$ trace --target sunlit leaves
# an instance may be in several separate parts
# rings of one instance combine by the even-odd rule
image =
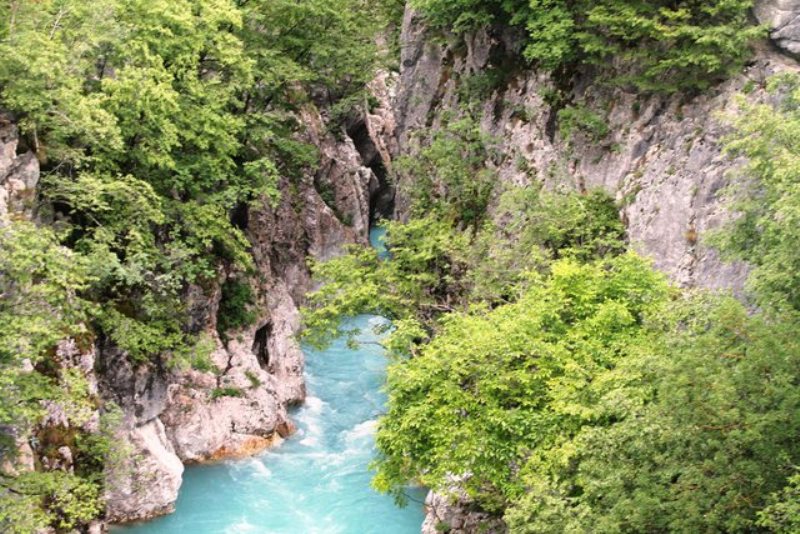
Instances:
[[[433,25],[459,33],[495,23],[518,26],[527,30],[529,38],[524,50],[525,57],[550,70],[576,63],[586,62],[606,66],[605,73],[621,83],[630,83],[644,90],[669,91],[693,88],[705,88],[743,66],[750,53],[750,44],[764,33],[748,19],[753,0],[728,0],[721,2],[690,1],[686,2],[613,0],[588,1],[584,0],[462,0],[455,2],[448,0],[416,0],[412,3],[422,11]],[[620,69],[615,73],[607,68],[612,59]]]
[[[506,514],[512,531],[528,533],[575,531],[579,532],[660,531],[676,532],[703,531],[746,532],[755,529],[756,512],[765,505],[770,494],[783,487],[800,457],[796,437],[800,427],[800,396],[797,392],[799,348],[794,335],[796,324],[792,319],[770,316],[748,317],[742,305],[732,299],[697,298],[679,303],[663,313],[651,324],[649,337],[625,359],[620,360],[597,407],[612,417],[613,425],[588,425],[572,438],[566,437],[552,447],[535,451],[522,473],[528,492]],[[775,504],[775,515],[761,514],[764,527],[771,518],[780,519],[785,505]]]
[[[584,267],[573,261],[555,262],[551,276],[535,282],[519,301],[489,311],[481,309],[444,317],[438,335],[413,358],[390,366],[388,385],[390,397],[388,414],[381,420],[377,441],[382,455],[377,464],[376,486],[385,491],[401,491],[404,483],[414,479],[439,491],[448,492],[452,474],[469,474],[463,485],[485,508],[502,509],[504,503],[524,493],[524,485],[516,476],[517,467],[531,450],[546,446],[605,416],[596,404],[605,382],[597,378],[612,368],[633,349],[642,336],[643,314],[659,308],[667,297],[667,284],[642,260],[630,255]]]
[[[800,196],[797,185],[797,174],[800,167],[800,145],[797,141],[800,130],[800,93],[797,76],[790,75],[773,78],[770,82],[771,91],[779,96],[779,104],[749,104],[742,102],[740,113],[732,118],[734,130],[727,140],[727,149],[734,154],[748,159],[731,193],[735,208],[739,213],[728,232],[717,235],[717,241],[734,258],[747,260],[756,266],[750,281],[761,302],[800,309],[800,255],[796,245],[800,236]]]

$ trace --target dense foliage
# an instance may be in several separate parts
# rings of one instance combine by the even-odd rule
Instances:
[[[620,361],[612,373],[592,381],[607,389],[594,408],[600,417],[615,424],[586,426],[574,437],[565,435],[551,447],[533,452],[521,475],[528,493],[506,513],[513,532],[753,532],[759,510],[767,504],[770,494],[781,489],[800,458],[800,398],[798,365],[800,361],[796,321],[768,316],[748,317],[743,306],[734,300],[700,299],[677,305],[654,321],[644,344]]]
[[[800,310],[800,251],[797,246],[800,228],[800,195],[797,188],[797,174],[800,146],[797,142],[797,136],[800,131],[800,78],[794,75],[775,77],[769,81],[769,90],[780,104],[748,104],[742,101],[740,113],[731,118],[736,130],[727,138],[727,147],[733,154],[746,157],[748,162],[731,191],[731,195],[740,214],[730,231],[717,237],[723,249],[735,258],[748,260],[756,266],[750,281],[762,304],[771,304]]]
[[[187,284],[214,278],[220,261],[242,270],[249,267],[248,244],[241,232],[230,223],[228,213],[239,204],[276,198],[277,171],[308,160],[308,151],[291,139],[291,119],[286,113],[301,99],[303,86],[327,88],[336,99],[363,87],[378,57],[371,42],[376,26],[362,25],[358,15],[366,6],[359,0],[286,2],[170,1],[105,0],[95,4],[76,0],[5,4],[0,46],[0,103],[15,115],[29,142],[47,168],[52,168],[42,193],[69,222],[63,242],[91,260],[96,277],[91,289],[95,300],[105,305],[97,324],[119,345],[140,359],[187,344],[181,329],[180,290]]]
[[[411,360],[391,366],[387,385],[391,395],[387,414],[379,423],[378,446],[382,453],[375,482],[379,489],[401,491],[408,480],[416,480],[436,490],[448,492],[452,476],[469,473],[461,486],[486,509],[498,511],[509,501],[525,493],[525,488],[514,472],[530,451],[550,446],[588,424],[601,424],[607,417],[598,406],[611,378],[603,378],[604,371],[610,370],[636,346],[641,334],[644,315],[666,299],[667,284],[643,260],[627,255],[583,266],[570,259],[554,263],[551,275],[537,280],[517,301],[489,311],[479,307],[469,312],[447,315],[437,336]]]
[[[22,473],[18,476],[4,469],[0,472],[0,524],[4,531],[28,534],[49,523],[67,531],[97,516],[103,509],[100,499],[100,474],[95,456],[103,455],[99,468],[111,456],[109,436],[103,433],[90,436],[81,430],[96,406],[84,377],[78,370],[61,368],[52,364],[53,348],[59,341],[69,337],[85,343],[88,333],[85,322],[97,310],[93,304],[79,295],[92,283],[93,278],[86,259],[60,245],[52,232],[23,221],[0,228],[0,381],[3,397],[0,407],[0,429],[13,429],[13,433],[0,432],[0,461],[11,462],[20,439],[36,430],[36,423],[44,414],[46,407],[40,400],[45,399],[63,406],[70,428],[70,440],[76,444],[75,454],[86,462],[76,472]],[[53,443],[44,435],[40,439],[47,455]],[[113,414],[113,407],[108,406],[106,411]]]
[[[434,136],[402,176],[414,216],[406,223],[388,223],[389,260],[381,261],[374,252],[355,248],[350,255],[314,267],[323,285],[305,315],[310,338],[322,343],[337,333],[338,318],[362,312],[380,313],[394,319],[395,327],[385,341],[393,357],[388,380],[389,408],[379,423],[375,486],[403,501],[406,484],[420,483],[504,520],[511,532],[795,532],[800,522],[797,503],[800,454],[800,348],[797,341],[798,282],[796,173],[798,80],[787,76],[772,80],[769,104],[742,105],[727,142],[731,153],[748,158],[733,192],[741,215],[715,239],[727,254],[754,264],[750,295],[761,307],[755,312],[729,296],[674,290],[644,261],[628,252],[615,206],[600,192],[583,195],[529,187],[500,192],[491,169],[491,154],[477,133],[468,139],[445,130]],[[458,217],[473,198],[448,199],[446,183],[467,195],[480,195],[480,189],[460,187],[474,174],[478,185],[488,176],[492,189],[478,227]]]
[[[222,332],[251,323],[253,294],[246,282],[252,266],[248,240],[232,221],[232,213],[246,204],[273,203],[279,198],[278,175],[292,179],[316,166],[315,149],[298,141],[297,109],[315,104],[345,107],[356,101],[380,60],[374,36],[383,23],[367,0],[97,0],[46,0],[0,2],[0,110],[20,127],[22,150],[33,149],[43,169],[36,212],[53,230],[19,222],[0,228],[0,435],[4,440],[0,454],[0,530],[34,531],[49,524],[65,532],[101,514],[101,462],[95,462],[89,452],[77,454],[75,474],[38,471],[18,476],[5,469],[20,443],[37,430],[44,399],[71,407],[84,405],[87,387],[56,361],[56,343],[70,337],[85,349],[101,336],[123,350],[136,364],[159,357],[170,365],[186,360],[208,368],[202,353],[208,342],[190,331],[183,297],[189,284],[209,288],[222,272],[232,273],[232,281],[224,285],[219,325]],[[70,443],[92,439],[71,433],[53,437]],[[396,15],[396,2],[388,2],[380,11]],[[108,411],[93,398],[91,407]]]
[[[451,122],[432,133],[431,141],[416,154],[404,156],[397,163],[398,182],[409,187],[403,188],[411,203],[413,216],[422,216],[434,212],[448,220],[458,221],[459,226],[471,226],[476,229],[484,219],[486,209],[497,181],[495,174],[486,167],[486,163],[496,152],[492,146],[492,139],[482,133],[479,125],[468,116]]]
[[[354,247],[348,255],[312,266],[315,276],[324,285],[309,297],[310,303],[304,314],[306,340],[320,346],[342,332],[340,317],[364,313],[380,314],[394,320],[396,328],[387,342],[394,353],[406,352],[438,330],[438,318],[444,313],[467,309],[471,303],[478,302],[494,305],[517,297],[536,275],[548,272],[551,260],[563,257],[588,260],[622,252],[624,231],[611,198],[598,191],[587,195],[541,191],[534,187],[508,190],[501,198],[499,210],[509,215],[508,225],[487,221],[476,231],[470,229],[460,230],[463,219],[447,217],[454,210],[447,202],[424,217],[413,218],[408,223],[386,222],[387,233],[386,242],[391,254],[391,261],[382,261],[375,250]],[[458,203],[470,203],[468,199],[461,198]]]
[[[750,53],[749,45],[761,32],[749,22],[749,11],[753,4],[752,0],[727,0],[719,2],[661,0],[653,2],[626,0],[413,0],[413,4],[422,11],[432,24],[458,33],[494,23],[517,26],[528,31],[528,41],[523,55],[548,69],[584,62],[605,65],[615,61],[617,68],[616,77],[619,81],[633,83],[641,89],[667,91],[685,88],[704,88],[742,66]]]
[[[86,334],[85,321],[91,310],[90,303],[79,297],[78,293],[86,288],[90,281],[86,264],[81,257],[60,246],[52,233],[27,223],[18,223],[0,229],[0,295],[0,317],[0,380],[4,397],[0,407],[0,425],[19,426],[36,420],[42,411],[38,399],[57,396],[58,392],[51,380],[38,373],[31,373],[29,367],[38,364],[45,359],[48,351],[60,340],[69,336],[78,337]],[[13,444],[3,441],[4,451]],[[0,435],[5,441],[8,435]]]

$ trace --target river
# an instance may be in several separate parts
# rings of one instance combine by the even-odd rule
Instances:
[[[422,500],[425,492],[420,489],[408,490],[414,501],[405,508],[396,507],[391,497],[379,494],[371,489],[368,465],[374,456],[374,432],[377,418],[382,412],[386,399],[381,389],[384,383],[387,362],[371,328],[385,319],[373,316],[361,316],[347,321],[361,329],[360,340],[365,341],[356,349],[349,348],[344,339],[338,339],[325,351],[306,349],[306,376],[309,395],[305,404],[293,413],[299,431],[282,445],[250,459],[187,468],[174,514],[149,522],[115,530],[119,534],[151,534],[176,533],[199,534],[236,533],[312,534],[418,534],[423,518]],[[381,244],[382,230],[374,229],[369,238],[383,256],[387,255]]]

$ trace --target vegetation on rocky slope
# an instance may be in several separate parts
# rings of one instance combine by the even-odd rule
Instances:
[[[755,265],[750,293],[758,312],[726,296],[680,293],[627,247],[616,207],[607,194],[536,187],[503,189],[491,163],[499,150],[469,114],[449,119],[395,166],[401,194],[411,203],[409,221],[387,223],[390,262],[362,248],[313,268],[322,285],[305,312],[306,339],[321,345],[340,333],[341,317],[371,311],[391,318],[388,414],[379,423],[375,486],[402,499],[407,482],[421,482],[440,493],[465,493],[475,506],[503,519],[513,532],[754,531],[795,532],[800,522],[797,467],[800,463],[800,353],[796,338],[800,301],[797,174],[798,80],[783,78],[772,83],[781,103],[743,107],[727,146],[750,161],[736,196],[741,217],[717,240],[724,252]],[[223,290],[221,333],[252,321],[249,243],[231,214],[249,204],[275,202],[279,176],[291,180],[315,168],[314,149],[298,141],[297,110],[322,102],[340,117],[357,100],[381,58],[373,37],[389,17],[396,26],[402,2],[355,0],[39,0],[0,4],[0,108],[21,128],[24,148],[34,151],[44,171],[36,206],[37,223],[10,220],[0,233],[0,531],[78,530],[103,513],[103,468],[113,456],[114,407],[103,406],[79,372],[61,364],[59,342],[68,339],[86,349],[102,336],[139,363],[160,357],[175,365],[198,359],[183,300],[188,285],[207,286],[222,270],[234,273]],[[526,36],[518,63],[568,76],[572,69],[593,66],[602,78],[644,91],[702,90],[743,66],[761,29],[750,23],[751,0],[638,2],[631,0],[412,0],[430,25],[455,35],[491,24],[516,27]],[[567,107],[559,114],[567,138],[570,123],[604,135],[603,125],[579,108]],[[15,454],[28,438],[39,443],[33,471],[14,468]],[[74,452],[74,469],[57,467],[55,451],[66,442]],[[49,409],[59,409],[66,424],[44,430],[39,424]],[[238,388],[217,388],[215,396],[242,396]],[[104,421],[88,420],[97,408],[107,412]]]
[[[412,203],[409,222],[388,224],[389,261],[381,262],[373,251],[360,250],[316,267],[317,277],[328,284],[314,296],[306,317],[311,337],[319,342],[337,333],[333,325],[343,315],[365,312],[383,313],[396,321],[386,343],[394,355],[387,385],[390,407],[379,423],[375,486],[404,500],[404,486],[414,481],[504,519],[511,532],[793,532],[797,527],[797,466],[800,461],[800,348],[797,344],[797,307],[796,184],[797,79],[784,77],[772,81],[779,104],[744,105],[733,121],[727,148],[749,160],[731,190],[741,213],[715,240],[725,253],[755,264],[748,299],[759,304],[757,313],[731,297],[701,291],[683,292],[671,287],[645,261],[628,252],[612,201],[602,195],[528,189],[492,192],[491,216],[481,212],[477,229],[453,205],[486,205],[480,189],[459,187],[477,172],[479,184],[492,174],[489,151],[482,166],[471,164],[475,138],[448,137],[448,150],[439,151],[444,132],[431,135],[416,164],[401,170]],[[476,197],[447,198],[451,189]]]
[[[528,37],[523,51],[524,57],[549,70],[562,69],[584,63],[597,65],[618,82],[632,83],[640,89],[666,91],[693,88],[705,88],[731,73],[739,70],[749,56],[751,43],[762,31],[750,23],[749,14],[753,0],[727,0],[720,2],[662,0],[651,2],[627,0],[412,0],[411,4],[419,9],[430,23],[443,29],[460,33],[493,24],[516,26],[526,32]],[[618,69],[608,69],[609,63],[614,63]]]
[[[39,427],[44,399],[70,409],[85,401],[99,407],[99,398],[85,399],[87,388],[68,378],[56,355],[56,343],[71,337],[87,350],[99,336],[111,341],[137,363],[159,357],[175,366],[196,359],[198,337],[189,330],[183,296],[189,283],[209,287],[223,269],[238,274],[220,327],[240,327],[253,315],[239,308],[248,302],[247,274],[253,269],[248,240],[232,221],[232,211],[246,204],[275,202],[278,176],[294,177],[315,167],[315,150],[297,141],[298,124],[294,113],[303,106],[323,103],[352,102],[372,76],[380,58],[373,38],[383,23],[365,0],[280,0],[235,2],[231,0],[46,0],[0,3],[0,110],[20,127],[23,148],[34,151],[43,169],[36,209],[41,227],[17,220],[0,229],[0,428],[3,438],[0,461],[12,460],[17,447],[10,434],[26,439]],[[88,452],[75,458],[76,473],[36,472],[18,476],[4,468],[0,477],[0,531],[31,532],[48,525],[67,531],[101,514],[101,463],[90,461]],[[61,441],[91,440],[84,430],[70,431]],[[69,428],[81,430],[84,422],[68,416]]]

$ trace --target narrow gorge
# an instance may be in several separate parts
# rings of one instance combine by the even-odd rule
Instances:
[[[794,250],[800,121],[800,2],[788,0],[701,2],[422,0],[251,0],[100,0],[20,1],[0,6],[0,385],[0,530],[12,533],[273,533],[794,532],[800,527],[797,498],[800,481],[800,351],[794,334],[800,302]]]

